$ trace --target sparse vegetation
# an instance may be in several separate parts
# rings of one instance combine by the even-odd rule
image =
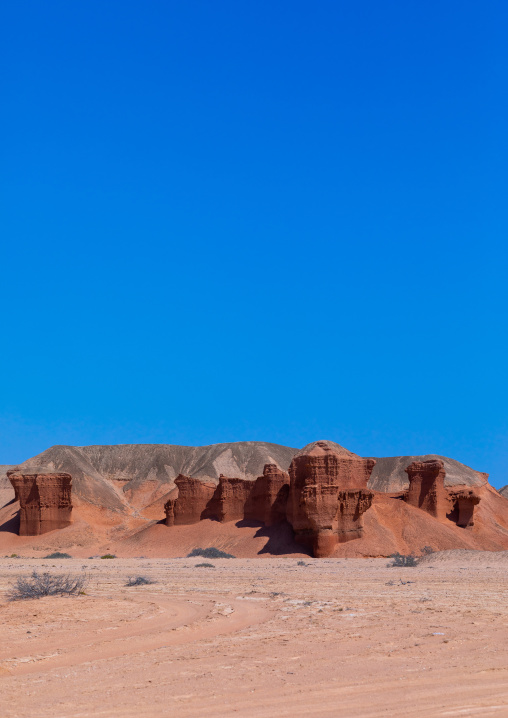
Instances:
[[[11,601],[33,599],[38,599],[46,596],[67,595],[71,596],[84,594],[84,589],[88,581],[88,577],[84,574],[83,575],[73,576],[69,574],[63,575],[53,575],[48,572],[40,573],[34,570],[30,577],[19,577],[16,582],[7,593],[7,599]]]
[[[61,552],[55,552],[53,553],[48,555],[43,558],[48,559],[70,559],[73,557],[67,553]]]
[[[116,557],[115,555],[111,554],[106,554],[100,557],[102,559],[115,559]]]
[[[141,576],[135,577],[130,577],[125,585],[127,587],[143,585],[148,585],[156,583],[155,581],[147,577]]]
[[[413,554],[407,555],[403,555],[397,552],[390,556],[392,562],[388,564],[388,567],[414,567],[418,565],[418,560]]]
[[[195,567],[201,567],[214,568],[216,567],[212,564],[207,562],[203,562],[203,563],[196,564]]]
[[[305,566],[307,565],[304,560],[299,560],[297,563],[298,566]]]
[[[235,558],[235,556],[227,553],[214,547],[204,548],[196,548],[191,551],[186,557],[201,557],[210,559],[229,558]]]
[[[434,553],[434,549],[432,547],[428,546],[424,546],[424,547],[420,549],[422,556],[425,556],[430,555]]]

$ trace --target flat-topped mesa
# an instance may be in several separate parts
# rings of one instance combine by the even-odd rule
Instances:
[[[71,524],[72,508],[71,492],[72,488],[72,476],[67,473],[53,473],[45,472],[23,473],[19,470],[14,469],[6,473],[14,489],[16,499],[20,504],[20,519],[19,536],[36,536],[57,529],[65,528]]]
[[[263,475],[257,478],[252,488],[248,499],[245,505],[244,517],[248,520],[259,521],[269,526],[286,521],[286,508],[289,491],[289,475],[285,472],[278,468],[276,464],[264,464]]]
[[[197,523],[204,517],[208,504],[212,498],[216,488],[215,484],[211,483],[203,482],[197,479],[180,474],[174,481],[178,489],[178,496],[167,501],[164,507],[166,514],[166,526],[179,525],[187,525]]]
[[[364,459],[330,442],[320,441],[307,447],[294,457],[289,470],[290,484],[287,517],[295,532],[296,541],[312,548],[316,557],[323,557],[331,555],[338,543],[361,537],[363,533],[363,524],[362,515],[371,505],[373,494],[367,488],[367,483],[375,463],[374,459]]]
[[[476,492],[470,487],[465,486],[463,487],[456,487],[448,490],[449,497],[453,504],[452,510],[448,517],[452,520],[459,526],[465,528],[474,526],[474,512],[475,506],[479,504],[480,498]]]
[[[437,519],[442,520],[446,519],[447,493],[444,486],[445,471],[443,462],[439,458],[425,461],[414,461],[405,470],[409,478],[409,488],[405,496],[406,503],[421,509]]]
[[[221,522],[225,522],[243,520],[245,507],[246,504],[254,485],[254,481],[238,478],[229,478],[221,474],[219,478],[219,482],[202,518],[214,518]]]

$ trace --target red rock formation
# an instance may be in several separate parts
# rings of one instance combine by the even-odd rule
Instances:
[[[250,520],[259,521],[269,526],[286,521],[286,507],[289,490],[289,475],[274,464],[265,464],[262,476],[258,477],[254,483],[245,506],[244,518]]]
[[[405,499],[407,503],[423,510],[441,521],[446,518],[447,497],[447,493],[444,487],[445,470],[443,461],[437,459],[411,463],[405,470],[409,478],[409,487]]]
[[[480,502],[480,498],[474,490],[468,487],[459,487],[448,490],[449,498],[453,503],[453,511],[449,514],[449,518],[454,521],[458,526],[466,528],[474,525],[474,508]]]
[[[340,491],[338,495],[339,509],[337,536],[340,544],[363,536],[363,527],[362,516],[371,506],[373,497],[373,493],[368,490],[347,490],[345,491]]]
[[[175,479],[175,483],[178,488],[178,497],[167,501],[164,507],[166,514],[166,526],[193,524],[199,522],[204,516],[208,505],[214,494],[216,487],[214,483],[206,483],[194,478],[188,477],[181,474]]]
[[[219,482],[205,512],[204,518],[215,518],[221,522],[225,522],[241,520],[244,518],[244,512],[246,504],[254,485],[254,481],[238,478],[229,478],[221,474],[219,478]]]
[[[312,548],[316,557],[330,556],[338,542],[360,537],[363,532],[362,514],[370,507],[373,494],[366,489],[369,476],[376,462],[371,459],[364,459],[340,447],[332,448],[325,442],[318,442],[306,453],[295,456],[290,467],[290,489],[287,513],[288,519],[294,529],[296,541]]]
[[[67,473],[22,473],[18,470],[12,470],[6,473],[14,488],[16,500],[20,501],[20,521],[19,536],[34,536],[65,527],[71,524],[72,504],[71,499],[72,477]]]

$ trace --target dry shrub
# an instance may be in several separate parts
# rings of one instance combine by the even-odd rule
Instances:
[[[86,574],[74,576],[70,574],[60,575],[55,575],[45,572],[41,574],[34,570],[30,577],[19,577],[16,582],[7,593],[7,599],[11,601],[33,599],[38,599],[46,596],[67,595],[72,596],[84,593],[84,589],[88,582],[88,578]]]

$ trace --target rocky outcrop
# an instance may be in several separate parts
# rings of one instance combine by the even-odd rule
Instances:
[[[270,525],[284,521],[286,517],[286,506],[289,487],[289,476],[274,464],[266,464],[262,475],[254,481],[238,478],[231,478],[220,475],[218,485],[203,482],[197,479],[181,475],[174,480],[178,490],[178,496],[169,498],[164,507],[167,526],[198,523],[201,519],[213,519],[223,522],[236,521],[245,519],[258,521]]]
[[[178,489],[178,496],[167,501],[164,507],[166,514],[166,526],[179,525],[185,525],[197,523],[204,517],[208,504],[212,498],[216,488],[213,483],[207,483],[181,474],[175,479],[175,483]]]
[[[340,491],[338,495],[339,511],[337,531],[338,538],[338,542],[341,543],[354,539],[363,537],[363,526],[362,515],[371,507],[373,496],[373,492],[366,490],[347,490],[345,491]]]
[[[20,519],[19,536],[36,536],[57,529],[65,528],[71,524],[72,506],[71,494],[72,486],[72,476],[67,473],[23,473],[18,470],[11,470],[6,473],[15,491],[15,498],[20,502]]]
[[[416,461],[410,464],[406,469],[409,479],[409,488],[405,496],[405,500],[409,504],[425,511],[435,518],[442,520],[446,517],[447,499],[447,493],[444,487],[445,470],[443,461],[439,460],[428,460],[420,462]]]
[[[412,462],[406,469],[409,479],[409,490],[404,494],[404,498],[407,503],[421,509],[442,522],[446,517],[461,527],[466,528],[474,525],[474,509],[480,500],[479,493],[469,486],[458,486],[451,488],[445,488],[445,470],[443,461],[434,459],[421,462]]]
[[[205,515],[206,518],[214,518],[221,522],[225,522],[242,520],[244,517],[245,506],[249,498],[254,485],[254,482],[239,478],[232,478],[226,477],[221,474],[219,478],[219,483],[208,505]]]
[[[159,500],[161,510],[168,494],[175,487],[174,478],[181,474],[217,485],[220,474],[254,481],[262,473],[264,464],[275,464],[285,472],[296,454],[310,451],[315,444],[311,444],[302,450],[264,442],[236,442],[197,447],[157,444],[134,444],[81,446],[54,446],[18,466],[22,473],[28,474],[43,468],[43,473],[64,472],[73,476],[73,496],[83,502],[118,513],[132,515]],[[433,459],[442,459],[446,468],[445,486],[462,485],[482,487],[487,481],[487,475],[476,471],[450,458],[429,455],[423,456],[388,457],[377,459],[368,484],[370,490],[391,493],[408,489],[408,479],[404,469],[412,462]],[[5,494],[0,494],[0,499],[9,500],[11,486],[4,482]],[[339,454],[344,450],[337,444],[325,442]]]
[[[245,506],[244,519],[262,522],[268,526],[286,521],[286,508],[289,491],[289,475],[274,464],[266,464],[263,471],[263,475],[257,478],[253,486]]]
[[[466,528],[474,525],[474,507],[479,504],[480,498],[474,490],[468,487],[457,487],[449,491],[449,497],[452,503],[453,507],[448,517],[455,522],[458,526]]]
[[[73,476],[73,495],[81,501],[112,510],[129,514],[164,496],[174,488],[174,480],[179,474],[217,485],[220,474],[254,481],[261,473],[266,463],[273,463],[286,470],[297,449],[265,442],[235,442],[196,447],[160,444],[140,444],[100,445],[79,447],[56,445],[18,466],[25,473],[32,473],[35,468],[45,467],[47,472],[67,472]]]
[[[444,482],[445,488],[460,485],[482,488],[487,482],[489,477],[487,473],[477,471],[462,463],[449,457],[431,454],[426,455],[412,455],[393,457],[384,457],[376,458],[376,463],[369,481],[368,488],[378,492],[393,493],[408,490],[409,484],[406,469],[412,462],[423,462],[431,460],[439,460],[443,462],[446,473]]]
[[[375,462],[371,459],[364,459],[336,445],[330,446],[329,442],[320,441],[310,446],[309,450],[302,452],[295,457],[290,466],[290,487],[287,514],[288,519],[295,532],[295,537],[298,542],[311,548],[316,557],[330,556],[339,542],[361,537],[363,530],[362,514],[370,507],[373,494],[367,488],[367,483]]]

